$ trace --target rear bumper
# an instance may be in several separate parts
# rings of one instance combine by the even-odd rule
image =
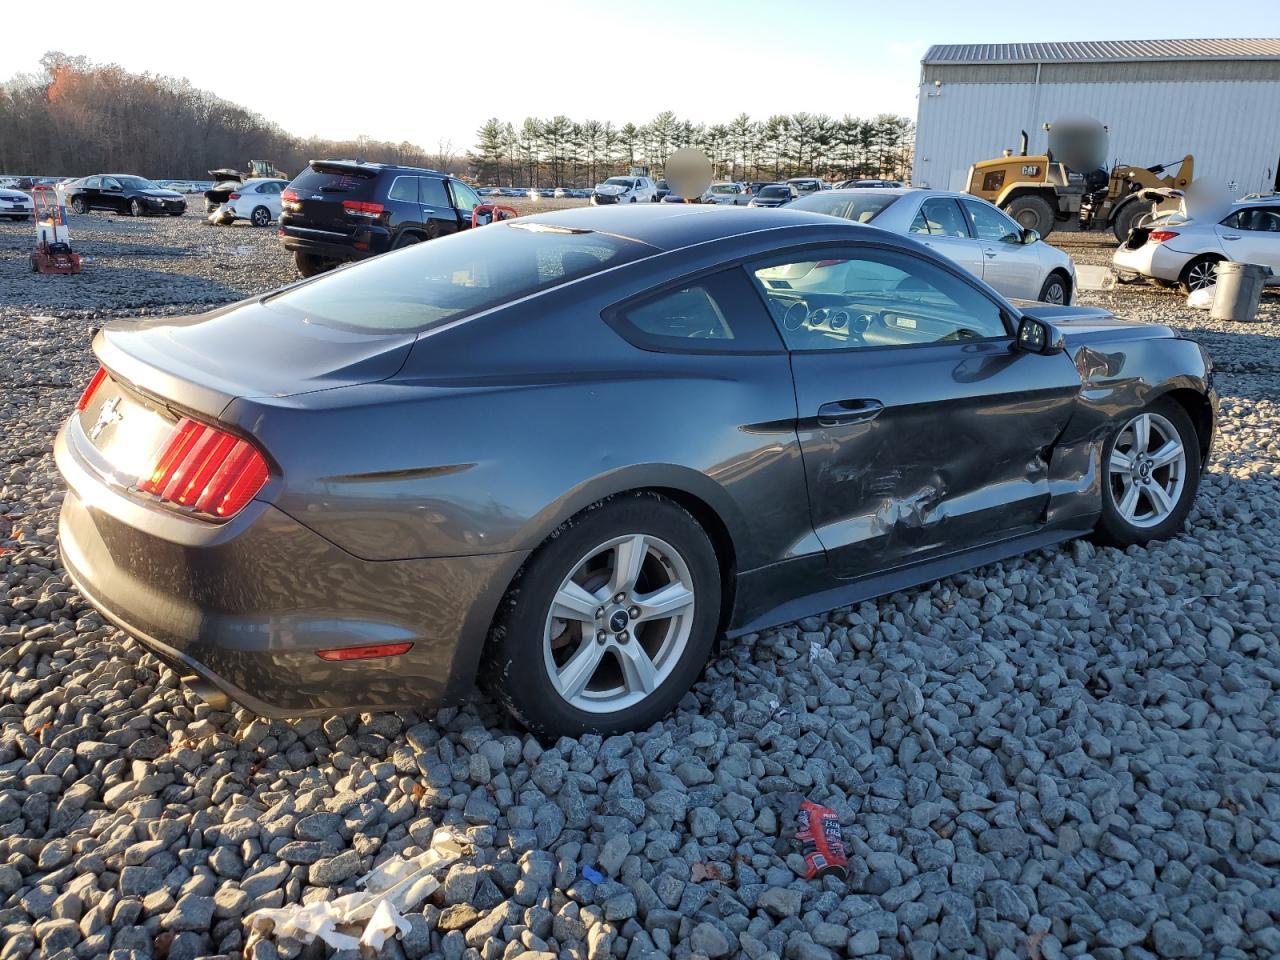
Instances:
[[[61,429],[55,444],[56,462],[68,485],[59,521],[60,554],[72,580],[95,609],[183,672],[196,674],[256,713],[270,717],[318,715],[360,710],[413,709],[456,703],[468,697],[493,613],[527,553],[377,562],[358,559],[268,504],[255,501],[226,525],[209,524],[142,503],[106,484],[88,469],[75,447],[87,441],[74,419]],[[408,653],[392,658],[338,662],[322,661],[315,652],[329,647],[412,642]]]
[[[1113,270],[1121,274],[1130,273],[1171,281],[1176,281],[1190,256],[1173,251],[1160,244],[1147,243],[1136,249],[1130,249],[1124,246],[1119,247],[1113,257]]]
[[[361,228],[351,233],[303,227],[290,224],[287,213],[278,218],[283,246],[290,252],[303,252],[324,258],[344,261],[359,260],[385,252],[390,249],[390,233],[383,228]]]

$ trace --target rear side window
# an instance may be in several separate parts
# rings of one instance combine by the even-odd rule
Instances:
[[[365,332],[418,332],[650,254],[655,249],[636,241],[595,233],[551,227],[544,224],[511,222],[487,226],[412,246],[400,253],[378,257],[320,277],[265,299],[265,307],[286,312],[312,323]]]
[[[780,352],[781,345],[762,306],[741,269],[736,267],[715,274],[666,288],[611,309],[605,313],[605,320],[626,339],[641,348],[666,352],[690,352],[757,353]]]
[[[912,233],[967,239],[969,235],[962,212],[954,199],[948,198],[932,198],[925,200],[911,227]]]
[[[433,177],[421,177],[419,181],[420,200],[423,204],[430,207],[448,209],[451,205],[442,179]]]
[[[389,200],[418,203],[418,178],[411,176],[397,176],[388,193]]]

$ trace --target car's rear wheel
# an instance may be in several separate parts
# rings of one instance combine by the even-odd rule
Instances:
[[[1055,271],[1047,277],[1042,287],[1038,298],[1040,302],[1057,305],[1067,305],[1070,297],[1070,283],[1063,274]]]
[[[252,210],[250,220],[254,227],[267,227],[272,220],[270,210],[264,206],[257,206]]]
[[[696,520],[675,502],[651,492],[602,500],[565,523],[532,556],[506,596],[490,633],[483,681],[517,720],[542,737],[576,736],[586,732],[609,734],[646,727],[665,716],[686,692],[704,667],[719,626],[721,585],[714,547]]]
[[[423,238],[417,234],[409,233],[402,233],[395,241],[392,245],[391,249],[399,249],[408,246],[417,244],[421,242]]]
[[[1216,270],[1221,258],[1213,255],[1203,255],[1192,260],[1184,267],[1179,277],[1179,285],[1184,293],[1190,293],[1216,284]]]
[[[301,251],[295,251],[294,258],[296,267],[300,275],[305,278],[314,276],[333,268],[334,262],[324,258]]]
[[[128,209],[130,215],[134,217],[141,217],[144,212],[143,204],[136,198],[130,201]]]
[[[1168,538],[1181,530],[1196,495],[1200,474],[1200,447],[1195,429],[1184,409],[1171,399],[1163,399],[1128,419],[1110,437],[1103,450],[1104,477],[1102,511],[1097,530],[1100,539],[1113,545],[1124,546]]]

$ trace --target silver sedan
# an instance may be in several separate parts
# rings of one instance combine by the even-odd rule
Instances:
[[[1044,242],[1036,231],[1023,228],[993,205],[964,193],[906,188],[861,188],[826,191],[805,196],[787,205],[787,209],[802,209],[865,223],[919,240],[937,253],[951,259],[1006,297],[1069,305],[1076,288],[1075,266],[1067,253]]]

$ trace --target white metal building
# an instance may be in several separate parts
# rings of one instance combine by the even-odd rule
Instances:
[[[1207,178],[1226,186],[1234,195],[1280,189],[1280,39],[1175,40],[943,45],[932,46],[922,60],[913,177],[915,185],[964,190],[969,164],[999,155],[1004,147],[1017,151],[1021,130],[1028,132],[1030,154],[1043,154],[1048,146],[1043,124],[1068,116],[1091,116],[1109,128],[1109,161],[1145,166],[1179,160],[1188,152],[1195,156],[1195,179]]]

